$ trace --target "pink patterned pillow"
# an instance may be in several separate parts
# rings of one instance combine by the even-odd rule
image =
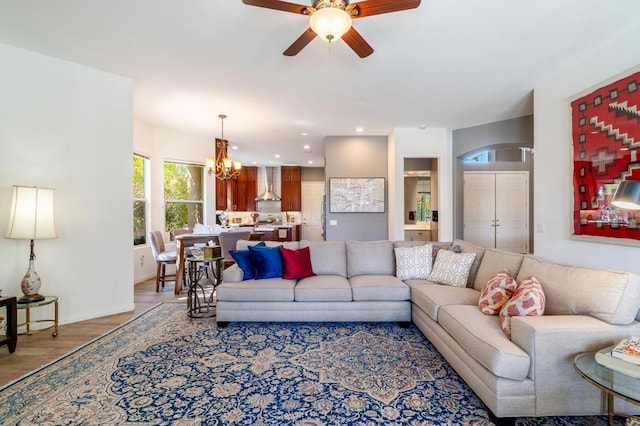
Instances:
[[[512,297],[504,306],[500,311],[499,318],[503,332],[511,339],[511,317],[518,316],[539,316],[543,315],[545,307],[545,296],[542,287],[537,279],[533,276],[529,276],[520,283]]]
[[[516,290],[517,286],[516,280],[512,277],[507,269],[503,269],[488,281],[483,288],[481,292],[478,304],[482,313],[486,315],[497,315],[501,309],[510,299]]]

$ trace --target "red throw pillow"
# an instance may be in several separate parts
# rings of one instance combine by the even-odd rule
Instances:
[[[307,247],[297,250],[290,250],[280,246],[280,250],[282,257],[283,274],[282,279],[299,279],[317,275],[312,271],[312,268],[309,248]]]
[[[503,269],[488,281],[482,289],[479,300],[479,307],[483,314],[490,315],[497,315],[501,309],[510,299],[516,290],[517,286],[516,280],[512,277],[507,269]]]
[[[545,307],[545,296],[541,285],[535,277],[529,276],[520,283],[512,297],[504,306],[500,311],[499,318],[503,332],[511,339],[511,317],[520,316],[539,316],[543,315]]]

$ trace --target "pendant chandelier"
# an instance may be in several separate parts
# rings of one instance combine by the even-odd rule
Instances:
[[[236,177],[240,174],[241,166],[241,161],[231,159],[228,155],[228,141],[224,139],[224,119],[228,117],[222,113],[218,116],[221,120],[221,138],[215,138],[215,162],[213,158],[208,158],[206,162],[208,174],[210,175],[215,173],[215,177],[221,181],[225,181]]]

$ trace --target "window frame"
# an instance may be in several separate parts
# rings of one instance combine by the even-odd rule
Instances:
[[[143,163],[143,187],[144,197],[142,198],[136,197],[134,183],[135,176],[132,176],[133,213],[133,246],[136,247],[148,244],[147,238],[149,227],[149,192],[150,184],[149,180],[150,172],[149,170],[150,160],[147,156],[134,152],[132,158],[132,166],[133,168],[136,157],[142,159]],[[136,209],[136,203],[143,203],[144,215],[143,219],[144,225],[144,231],[142,237],[136,237],[136,217],[135,213]]]

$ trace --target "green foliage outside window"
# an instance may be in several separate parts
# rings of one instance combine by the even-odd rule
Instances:
[[[188,227],[193,227],[197,223],[203,223],[203,167],[199,166],[179,163],[164,162],[164,188],[165,210],[165,230],[168,234],[173,229]]]
[[[146,208],[145,185],[145,159],[138,155],[133,155],[133,229],[134,245],[146,244]]]

